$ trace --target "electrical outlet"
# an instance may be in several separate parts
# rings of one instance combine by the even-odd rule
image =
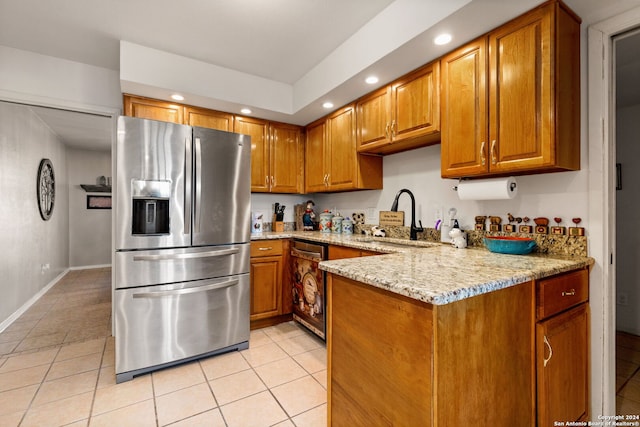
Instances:
[[[625,293],[617,293],[616,298],[617,305],[626,306],[628,305],[628,295]]]
[[[373,224],[375,220],[374,218],[375,216],[375,209],[374,207],[370,207],[366,209],[366,223],[370,223]]]

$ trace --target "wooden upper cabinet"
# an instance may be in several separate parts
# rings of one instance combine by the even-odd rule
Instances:
[[[356,170],[355,119],[355,112],[353,106],[348,106],[331,115],[327,120],[327,136],[330,146],[325,155],[328,156],[327,166],[327,180],[329,188],[335,190],[356,188],[357,183]]]
[[[234,116],[231,114],[225,113],[207,109],[187,106],[189,107],[185,107],[185,124],[230,132],[234,132]]]
[[[279,193],[301,193],[303,190],[303,153],[304,149],[302,139],[302,132],[300,127],[278,123],[272,123],[270,126],[270,164],[271,176],[273,177],[271,191]]]
[[[441,154],[442,172],[443,176],[472,176],[488,172],[486,149],[488,135],[487,84],[487,68],[486,64],[487,38],[483,37],[449,54],[441,59]]]
[[[448,178],[472,176],[519,174],[568,170],[578,170],[580,166],[580,57],[580,19],[559,1],[550,1],[489,33],[485,41],[479,40],[459,49],[443,58],[442,115],[442,176]],[[488,54],[482,52],[484,43],[488,43]],[[483,117],[488,115],[488,121],[483,128]],[[482,70],[487,70],[486,79],[481,76]],[[482,89],[484,84],[487,88],[483,96]],[[488,109],[488,113],[482,114],[481,109]]]
[[[320,192],[341,191],[361,189],[382,189],[382,157],[356,153],[355,120],[355,111],[353,103],[308,126],[305,159],[305,192]]]
[[[356,105],[357,113],[357,138],[358,150],[362,152],[373,147],[388,145],[391,140],[390,135],[391,113],[391,102],[390,86],[382,88],[367,95],[359,100]]]
[[[440,96],[439,92],[440,82],[440,62],[435,62],[426,65],[394,82],[388,86],[373,92],[357,101],[357,144],[359,152],[388,154],[439,142],[440,118]]]
[[[234,132],[251,136],[251,192],[269,192],[271,186],[269,168],[269,131],[268,122],[262,120],[244,117],[236,117],[234,123]]]
[[[126,116],[183,124],[184,122],[184,106],[164,101],[124,94],[123,98],[124,110],[124,115]]]
[[[297,126],[270,122],[258,119],[236,116],[234,124],[234,132],[251,136],[251,192],[298,193],[302,192],[303,184],[303,158],[302,129]]]
[[[327,188],[325,158],[326,132],[326,120],[323,119],[306,127],[305,159],[304,163],[305,171],[305,193],[325,192]]]

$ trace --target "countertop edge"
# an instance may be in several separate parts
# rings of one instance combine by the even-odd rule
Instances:
[[[343,236],[327,233],[295,232],[269,232],[258,235],[252,234],[252,240],[260,240],[294,238],[303,239],[384,253],[378,256],[321,261],[318,267],[327,272],[430,304],[443,305],[475,296],[574,270],[593,266],[595,260],[590,257],[575,257],[556,255],[535,254],[527,255],[507,255],[491,253],[484,248],[455,249],[449,245],[432,242],[416,242],[401,240],[403,246],[395,246],[397,239],[373,239],[364,242],[362,236]],[[407,264],[413,262],[437,265],[439,275],[419,272],[412,276],[406,274]],[[385,266],[386,270],[377,267]],[[457,284],[451,285],[452,280]]]

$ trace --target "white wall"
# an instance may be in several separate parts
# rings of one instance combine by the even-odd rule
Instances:
[[[640,144],[638,144],[638,135],[640,135],[640,105],[618,109],[616,121],[616,156],[617,160],[622,166],[622,190],[616,192],[616,260],[617,264],[616,277],[616,293],[617,297],[616,314],[616,329],[640,335],[640,280],[640,249],[638,242],[640,219],[640,189],[637,185],[640,181]]]
[[[0,237],[0,325],[15,312],[69,267],[69,199],[67,177],[67,164],[65,147],[43,122],[33,113],[29,107],[0,102]],[[54,168],[56,193],[54,207],[51,218],[47,221],[41,220],[36,195],[36,176],[41,158],[50,158]],[[42,264],[50,264],[50,270],[42,271]]]
[[[0,99],[38,105],[59,107],[88,112],[105,113],[116,113],[121,110],[122,100],[118,71],[116,71],[12,48],[0,45]]]
[[[416,223],[421,220],[424,227],[433,227],[436,219],[436,211],[440,210],[445,216],[450,208],[456,208],[461,227],[468,229],[473,228],[475,215],[488,215],[501,216],[506,223],[507,212],[520,217],[527,216],[531,218],[542,216],[550,218],[557,217],[563,218],[563,225],[573,225],[570,218],[579,217],[584,220],[580,225],[588,228],[587,207],[587,170],[517,177],[518,194],[514,199],[499,201],[460,201],[452,187],[456,185],[456,180],[444,179],[440,178],[440,144],[384,157],[384,166],[383,190],[356,192],[331,195],[315,195],[316,208],[320,210],[336,208],[344,215],[348,215],[357,210],[366,212],[367,208],[374,208],[374,220],[367,218],[367,223],[378,223],[378,211],[390,209],[396,193],[404,187],[412,191],[416,200]],[[401,195],[398,209],[405,211],[405,226],[410,224],[410,198],[406,195]],[[582,169],[586,168],[584,155]]]
[[[86,209],[87,194],[102,195],[112,195],[108,193],[87,193],[79,184],[95,184],[98,176],[111,176],[111,153],[107,152],[83,150],[70,148],[67,153],[69,196],[69,262],[71,267],[82,267],[111,264],[111,251],[112,209]]]

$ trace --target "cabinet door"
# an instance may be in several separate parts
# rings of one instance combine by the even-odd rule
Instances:
[[[233,115],[217,111],[192,107],[185,107],[185,118],[188,125],[220,130],[229,132],[233,132],[234,128],[233,123]]]
[[[439,61],[424,67],[393,84],[391,94],[392,122],[390,128],[393,141],[419,137],[423,135],[438,132],[440,128],[439,99],[439,74],[440,68]]]
[[[589,382],[588,369],[589,342],[588,337],[588,303],[579,306],[536,325],[538,421],[540,426],[551,426],[558,420],[575,421],[587,419],[588,411]]]
[[[271,186],[271,191],[279,193],[302,193],[303,179],[302,173],[303,163],[301,136],[301,131],[299,127],[281,124],[271,124],[270,129],[270,167],[272,179]]]
[[[250,275],[251,281],[251,298],[250,319],[254,320],[266,318],[281,314],[282,282],[282,258],[279,256],[275,257],[266,257],[252,258]]]
[[[269,127],[267,122],[261,120],[242,117],[236,117],[234,124],[234,132],[249,135],[251,138],[251,192],[270,192],[271,176],[269,169],[269,144],[268,135]]]
[[[391,140],[390,133],[391,119],[390,92],[389,87],[385,87],[359,100],[356,105],[357,113],[357,147],[358,151],[365,151],[374,145],[376,146],[388,144]]]
[[[441,174],[443,178],[471,176],[487,173],[488,169],[487,149],[488,127],[487,94],[487,38],[481,38],[453,52],[441,59]]]
[[[359,249],[344,246],[334,245],[330,245],[328,251],[328,260],[334,260],[350,258],[356,258],[361,256],[361,250]]]
[[[328,117],[327,122],[327,137],[328,141],[325,154],[328,158],[327,170],[328,178],[328,186],[331,191],[357,188],[356,165],[356,151],[354,107],[351,105],[345,107]]]
[[[176,123],[180,124],[184,124],[184,107],[181,105],[147,98],[128,95],[124,95],[123,99],[124,107],[124,115],[132,117]]]
[[[326,133],[326,123],[324,119],[307,127],[306,132],[305,157],[304,164],[305,174],[305,192],[309,193],[326,191],[327,187],[326,174],[326,160],[325,155]]]
[[[553,164],[555,160],[552,145],[554,141],[554,105],[552,95],[555,91],[551,68],[552,56],[552,5],[537,9],[501,27],[489,35],[490,55],[490,137],[489,155],[491,171],[499,173],[538,168]]]

